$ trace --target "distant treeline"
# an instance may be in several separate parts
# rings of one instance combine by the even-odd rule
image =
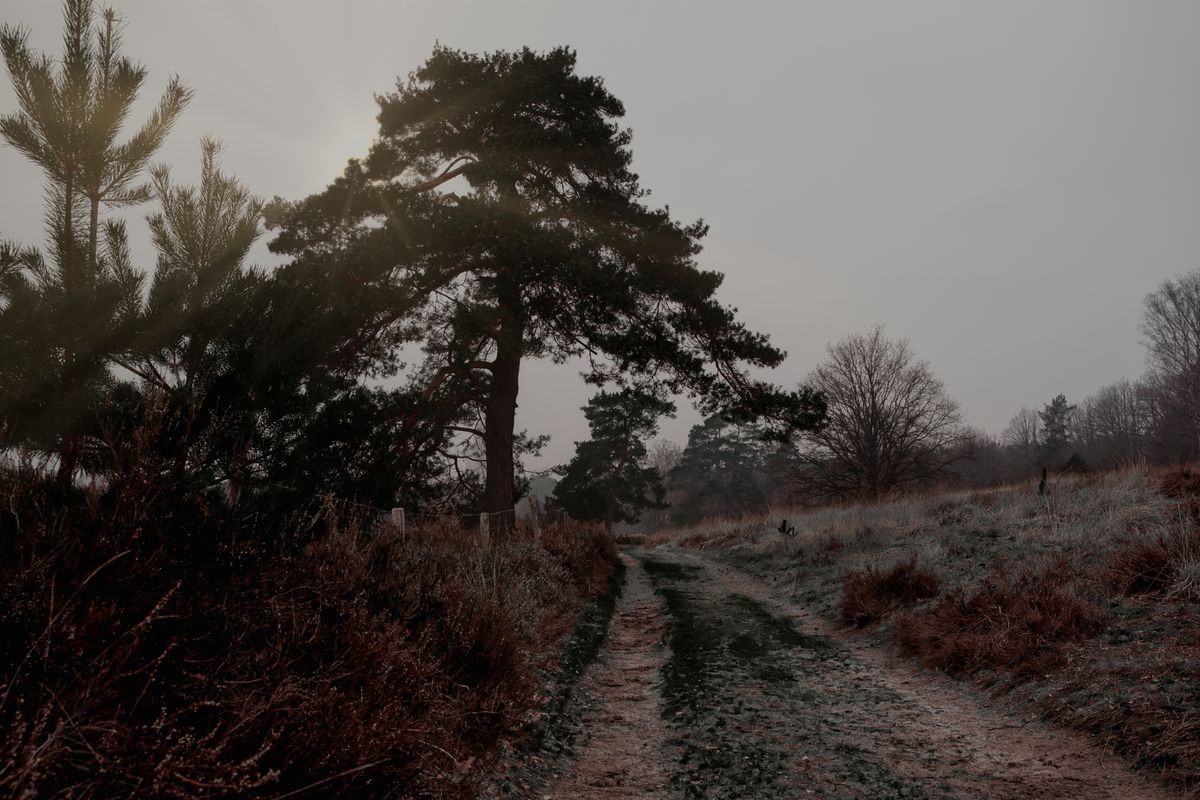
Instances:
[[[829,416],[819,429],[794,434],[782,441],[767,438],[752,424],[739,425],[715,415],[692,429],[685,448],[663,439],[650,448],[648,462],[656,468],[665,492],[665,502],[649,509],[642,523],[649,527],[694,523],[706,517],[764,513],[767,509],[848,499],[876,498],[892,492],[947,487],[977,488],[1039,479],[1069,472],[1112,469],[1139,463],[1159,465],[1200,460],[1200,270],[1166,281],[1145,297],[1141,334],[1147,350],[1147,371],[1138,381],[1120,379],[1075,403],[1059,393],[1037,408],[1022,408],[998,437],[962,424],[959,410],[925,362],[918,361],[904,341],[886,339],[880,327],[829,346],[827,359],[809,376],[805,386],[822,394]]]

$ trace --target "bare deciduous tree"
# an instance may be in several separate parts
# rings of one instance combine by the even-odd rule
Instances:
[[[1140,329],[1148,352],[1149,376],[1162,411],[1179,434],[1186,435],[1189,445],[1181,455],[1194,458],[1200,451],[1200,270],[1165,282],[1145,298],[1143,321]]]
[[[659,439],[649,447],[648,463],[657,470],[664,483],[668,482],[670,474],[680,462],[682,455],[682,448],[677,444],[667,439]],[[645,529],[656,530],[669,526],[671,522],[671,505],[673,500],[678,499],[679,492],[667,492],[667,507],[662,509],[651,509],[642,516],[642,524]]]
[[[670,473],[678,464],[682,455],[682,450],[678,444],[666,439],[659,439],[650,448],[647,462],[660,473],[664,481],[668,478]]]
[[[1089,462],[1108,467],[1137,462],[1146,456],[1146,444],[1152,417],[1147,394],[1143,387],[1123,379],[1101,389],[1083,401],[1077,414],[1074,437],[1088,453]]]
[[[1145,298],[1143,320],[1141,328],[1152,368],[1171,374],[1181,374],[1193,370],[1200,362],[1200,270],[1163,283]]]
[[[964,454],[958,404],[949,396],[926,362],[916,359],[906,340],[888,340],[879,326],[864,334],[852,335],[828,347],[828,358],[809,375],[807,385],[823,393],[828,405],[828,422],[820,432],[807,435],[802,450],[816,488],[837,494],[856,494],[876,497],[890,490],[930,478]]]
[[[1041,438],[1040,417],[1036,410],[1024,407],[1011,419],[1001,436],[1002,443],[1017,453],[1025,469],[1032,472],[1038,469]]]

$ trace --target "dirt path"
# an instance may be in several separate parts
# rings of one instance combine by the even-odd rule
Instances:
[[[845,637],[799,607],[776,597],[765,584],[693,552],[658,550],[628,559],[627,585],[605,647],[610,652],[588,679],[596,702],[587,722],[591,734],[572,769],[549,796],[559,798],[865,798],[1165,800],[1179,796],[1138,776],[1082,738],[983,704],[968,686],[889,660],[885,654]],[[668,649],[659,647],[665,627]]]
[[[894,694],[896,701],[871,713],[886,715],[892,736],[874,743],[874,751],[898,772],[926,783],[943,783],[959,797],[1010,798],[1014,800],[1064,798],[1165,800],[1181,796],[1132,772],[1117,757],[1097,747],[1083,735],[1017,716],[1014,712],[982,703],[976,690],[962,683],[891,657],[861,640],[838,630],[803,607],[778,599],[768,586],[726,566],[706,561],[707,571],[723,591],[748,597],[800,629],[826,636],[852,654],[841,677],[851,694],[878,689]],[[852,711],[846,714],[847,727],[873,728],[874,721],[855,720]],[[934,758],[911,758],[923,749],[931,750]]]
[[[605,645],[605,659],[594,667],[582,686],[594,703],[585,718],[589,736],[569,774],[553,789],[552,797],[576,800],[599,798],[664,798],[669,777],[668,757],[664,750],[668,730],[660,715],[659,672],[666,656],[662,642],[666,626],[663,607],[641,566],[623,554],[626,578]]]

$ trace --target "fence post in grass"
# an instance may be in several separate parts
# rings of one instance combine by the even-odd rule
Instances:
[[[488,542],[489,532],[489,514],[485,512],[480,514],[479,525],[480,544],[485,546]]]
[[[390,514],[390,520],[392,525],[397,528],[401,535],[405,535],[405,512],[403,508],[392,508]]]

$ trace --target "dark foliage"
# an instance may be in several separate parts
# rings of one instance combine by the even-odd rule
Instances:
[[[121,53],[120,26],[112,10],[101,13],[90,0],[67,0],[64,4],[63,55],[58,59],[29,50],[27,30],[6,25],[0,31],[0,46],[17,102],[17,109],[0,117],[0,138],[41,168],[46,178],[47,254],[9,246],[0,247],[0,418],[7,424],[9,439],[57,453],[59,483],[69,484],[77,467],[83,438],[92,431],[102,395],[110,383],[108,361],[128,343],[143,280],[131,263],[124,222],[103,220],[105,208],[134,206],[151,198],[148,188],[138,181],[191,95],[178,79],[173,79],[149,118],[123,142],[121,132],[148,73]]]
[[[603,587],[614,560],[613,544],[599,531],[564,527],[547,531],[547,547],[517,536],[501,549],[482,551],[453,525],[401,539],[387,528],[374,532],[329,506],[293,521],[293,531],[317,525],[323,532],[301,549],[268,556],[218,508],[195,500],[161,502],[152,486],[129,486],[62,510],[61,488],[7,476],[3,486],[6,510],[0,528],[7,556],[0,578],[0,762],[0,793],[10,796],[272,797],[307,787],[326,797],[473,796],[468,766],[489,756],[496,741],[536,702],[539,665],[553,657],[553,645],[570,625],[579,596]]]
[[[737,425],[720,416],[713,416],[692,428],[679,461],[669,475],[669,487],[672,494],[672,518],[678,524],[695,524],[706,518],[766,513],[768,506],[767,495],[760,483],[766,446],[761,432],[751,425]]]
[[[1068,403],[1065,395],[1058,394],[1038,414],[1042,425],[1041,444],[1042,464],[1059,469],[1062,454],[1071,442],[1070,422],[1077,407]]]
[[[436,387],[450,409],[475,408],[477,424],[458,426],[483,440],[487,466],[485,505],[490,512],[512,507],[512,443],[521,363],[525,359],[588,356],[592,381],[652,380],[673,391],[700,397],[710,410],[720,409],[743,420],[765,415],[785,429],[812,427],[824,414],[820,396],[807,390],[789,394],[747,375],[747,368],[778,365],[785,356],[762,335],[748,331],[716,297],[723,275],[699,269],[696,260],[707,227],[700,221],[686,226],[644,203],[645,192],[632,170],[631,133],[618,125],[625,109],[597,77],[576,75],[576,54],[567,48],[472,54],[441,47],[393,93],[380,97],[380,136],[365,161],[352,161],[344,175],[322,193],[281,211],[274,248],[312,270],[354,273],[391,306],[380,306],[375,332],[403,338],[426,330],[427,363],[415,378],[421,387]],[[456,178],[467,190],[447,191]]]
[[[650,394],[633,390],[615,393],[600,392],[583,408],[591,433],[590,440],[577,443],[575,455],[569,463],[559,469],[561,479],[554,489],[554,504],[575,519],[586,521],[603,521],[610,533],[615,522],[637,522],[645,508],[665,508],[665,491],[659,471],[647,463],[648,455],[645,442],[654,436],[661,416],[674,414],[674,405]]]

